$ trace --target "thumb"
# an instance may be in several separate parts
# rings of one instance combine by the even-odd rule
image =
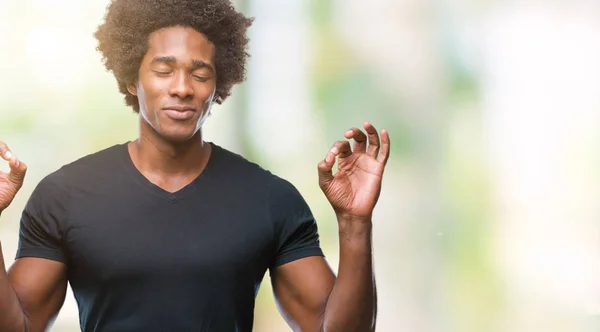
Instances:
[[[323,189],[328,188],[334,178],[332,171],[333,165],[335,160],[333,157],[332,160],[328,162],[327,159],[326,159],[322,161],[318,164],[318,168],[319,186]]]
[[[26,164],[18,160],[16,156],[12,156],[9,161],[10,172],[9,175],[9,180],[15,185],[20,188],[23,183],[27,169]]]

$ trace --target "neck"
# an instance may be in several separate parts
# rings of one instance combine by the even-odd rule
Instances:
[[[141,118],[140,133],[138,140],[131,142],[129,146],[129,151],[132,159],[137,168],[143,173],[152,173],[152,174],[193,176],[201,172],[205,166],[211,151],[210,144],[203,142],[201,129],[191,138],[183,142],[174,143],[167,140],[161,136],[148,124]]]

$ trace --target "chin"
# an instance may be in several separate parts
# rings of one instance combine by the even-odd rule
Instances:
[[[193,128],[187,129],[189,128],[177,128],[170,130],[162,130],[159,132],[160,136],[167,141],[173,143],[183,143],[190,140],[195,136],[198,131]]]

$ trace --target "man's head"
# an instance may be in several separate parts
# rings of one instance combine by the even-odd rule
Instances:
[[[99,42],[97,50],[102,54],[105,67],[114,73],[121,93],[125,94],[125,102],[143,117],[160,135],[169,140],[179,141],[186,140],[196,133],[209,113],[212,102],[222,103],[229,95],[233,85],[244,80],[248,41],[246,31],[253,21],[235,10],[229,0],[112,0],[107,10],[104,23],[100,25],[95,35]]]

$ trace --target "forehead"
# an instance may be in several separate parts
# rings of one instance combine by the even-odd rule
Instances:
[[[191,60],[201,60],[207,63],[212,63],[214,56],[214,46],[205,35],[192,28],[177,26],[162,29],[152,32],[149,37],[149,48],[146,57],[151,59],[156,56],[166,56],[175,57],[178,61],[188,62]]]

